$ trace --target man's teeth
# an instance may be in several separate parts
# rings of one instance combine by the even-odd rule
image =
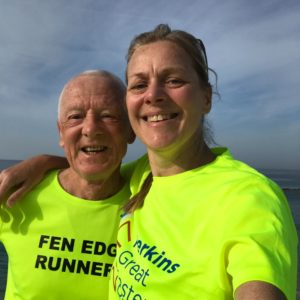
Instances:
[[[156,122],[166,120],[168,120],[172,118],[172,114],[161,114],[157,115],[149,116],[147,119],[148,122]]]
[[[94,152],[94,153],[96,152],[100,152],[105,150],[107,148],[104,146],[99,146],[97,147],[84,147],[83,150],[85,152],[91,152],[89,153]]]

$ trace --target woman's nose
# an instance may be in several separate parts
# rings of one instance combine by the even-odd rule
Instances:
[[[145,102],[148,104],[152,104],[164,101],[166,98],[166,94],[163,86],[159,85],[159,83],[152,83],[151,85],[150,83],[146,92],[145,98]]]

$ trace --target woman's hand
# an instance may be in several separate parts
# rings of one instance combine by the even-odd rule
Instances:
[[[19,200],[29,191],[36,185],[41,181],[47,171],[53,169],[57,169],[69,167],[66,159],[62,157],[46,155],[39,155],[28,159],[1,171],[0,176],[0,201],[6,202],[7,207],[12,207],[15,202]]]

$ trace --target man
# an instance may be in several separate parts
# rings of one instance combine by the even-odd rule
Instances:
[[[105,71],[87,71],[73,78],[64,87],[59,100],[58,127],[60,138],[60,144],[63,148],[69,164],[68,169],[51,171],[40,184],[31,191],[11,209],[6,209],[3,203],[0,212],[0,238],[6,249],[9,260],[6,299],[108,299],[108,277],[115,254],[115,244],[121,206],[129,197],[129,189],[126,183],[130,170],[124,170],[122,177],[120,170],[121,161],[127,151],[127,144],[134,142],[134,135],[129,124],[124,104],[125,86],[117,77]]]

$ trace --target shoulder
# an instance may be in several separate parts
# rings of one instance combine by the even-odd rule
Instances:
[[[39,195],[47,194],[51,194],[60,190],[61,188],[58,182],[57,175],[59,171],[60,170],[52,170],[45,175],[42,180],[19,200],[11,209],[4,207],[4,205],[3,204],[2,209],[13,212],[15,210],[24,209],[28,206],[29,207],[31,207],[31,203],[34,199],[38,199]]]
[[[138,163],[138,160],[137,160],[129,162],[125,163],[124,162],[121,166],[121,175],[127,180],[125,181],[130,181],[132,175]]]
[[[217,153],[217,157],[215,162],[210,169],[210,172],[214,174],[216,180],[220,180],[223,181],[229,185],[235,186],[241,189],[253,187],[257,186],[261,189],[273,190],[281,194],[281,190],[277,184],[272,180],[257,170],[245,163],[239,160],[235,159],[231,154],[229,150],[225,148],[213,148],[212,150]]]
[[[273,213],[283,219],[290,218],[291,214],[287,200],[281,188],[272,180],[250,166],[238,160],[234,159],[228,150],[224,151],[224,148],[222,153],[218,155],[214,163],[206,169],[206,180],[204,185],[208,186],[209,191],[212,191],[215,200],[222,209],[231,217],[236,214],[248,216],[252,214],[265,212],[266,213]]]
[[[144,181],[147,177],[148,175],[151,171],[147,154],[145,154],[136,161],[136,164],[134,170],[131,177],[130,184],[131,194],[133,195],[137,193],[140,189],[141,188]]]
[[[121,167],[121,173],[124,178],[130,182],[130,186],[131,194],[133,195],[137,193],[143,182],[149,173],[150,171],[150,167],[147,154],[145,154],[138,159],[132,162],[124,164]]]

